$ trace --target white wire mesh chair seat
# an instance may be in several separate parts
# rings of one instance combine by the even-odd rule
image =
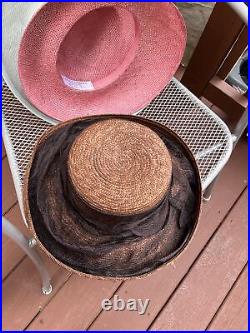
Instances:
[[[199,100],[192,94],[176,79],[172,79],[169,85],[144,109],[138,112],[136,115],[154,120],[166,125],[173,130],[178,133],[191,149],[195,156],[198,164],[202,182],[203,190],[205,190],[222,169],[229,158],[232,151],[232,136],[229,130],[219,117],[218,117]],[[24,222],[26,223],[23,211],[22,189],[25,173],[35,145],[38,139],[43,133],[47,129],[52,125],[36,116],[23,106],[13,94],[5,83],[3,83],[2,102],[2,119],[3,123],[2,132],[5,146],[21,212]],[[41,276],[42,282],[42,292],[47,295],[52,291],[52,287],[50,283],[50,277],[37,252],[33,247],[36,244],[34,239],[27,239],[6,220],[6,222],[3,217],[3,232],[10,234],[9,229],[11,228],[12,236],[26,252],[35,263]]]
[[[202,182],[203,190],[211,183],[222,169],[228,160],[232,151],[232,136],[228,128],[220,118],[191,93],[176,79],[172,79],[169,85],[145,108],[137,113],[137,115],[143,117],[154,120],[166,125],[181,136],[194,154],[198,164]],[[22,189],[24,175],[32,153],[35,143],[42,133],[52,125],[34,115],[21,104],[14,96],[4,82],[2,99],[3,105],[3,136],[10,165],[19,202],[21,207],[22,201],[21,189]]]

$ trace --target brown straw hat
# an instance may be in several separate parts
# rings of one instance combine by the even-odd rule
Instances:
[[[24,189],[24,202],[26,218],[39,244],[52,258],[65,267],[80,274],[109,278],[128,278],[142,276],[171,261],[186,247],[197,225],[201,201],[201,184],[198,169],[193,156],[187,147],[179,137],[166,127],[155,122],[134,116],[103,115],[87,117],[72,120],[53,127],[42,136],[37,145],[27,174]]]

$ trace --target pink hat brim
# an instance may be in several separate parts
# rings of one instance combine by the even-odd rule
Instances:
[[[146,106],[169,82],[180,64],[186,44],[186,30],[183,18],[175,6],[171,3],[100,3],[78,2],[74,3],[49,3],[43,6],[33,18],[27,27],[23,36],[19,50],[18,65],[19,75],[23,90],[30,101],[43,113],[57,120],[63,121],[86,115],[113,114],[132,114]],[[117,6],[127,9],[135,16],[139,29],[139,39],[135,57],[126,70],[112,83],[102,89],[90,92],[78,91],[67,87],[58,73],[56,63],[58,50],[68,31],[85,13],[105,5],[110,6]]]

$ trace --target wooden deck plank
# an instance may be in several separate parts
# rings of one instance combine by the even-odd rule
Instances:
[[[18,202],[5,214],[5,218],[6,218],[23,233],[27,236],[29,232],[22,218]],[[3,235],[3,244],[9,239],[7,236]]]
[[[2,246],[2,279],[5,279],[6,277],[13,269],[25,256],[25,254],[23,250],[14,242],[9,238],[7,236],[3,235]],[[24,234],[24,235],[29,236],[30,234],[22,219],[20,210],[18,204],[16,204],[6,215],[5,217]]]
[[[70,282],[63,287],[63,291],[58,293],[49,304],[35,319],[28,328],[30,330],[82,330],[86,329],[99,313],[101,309],[101,301],[105,298],[110,298],[120,283],[109,280],[100,280],[80,277],[75,275],[70,278]],[[55,320],[55,316],[61,319],[59,320]]]
[[[2,306],[3,310],[2,315],[2,330],[24,330],[25,328],[37,314],[41,311],[51,298],[53,298],[57,291],[65,282],[69,278],[69,273],[50,260],[47,256],[43,256],[46,265],[53,279],[53,292],[49,295],[43,295],[41,292],[41,284],[40,277],[34,265],[27,256],[21,263],[3,283],[2,288]]]
[[[211,320],[225,297],[237,278],[247,261],[247,189],[243,194],[228,216],[223,224],[204,250],[199,258],[195,263],[191,270],[153,324],[150,330],[205,330]]]
[[[9,167],[8,161],[6,156],[2,162],[2,214],[5,214],[16,202],[17,201],[16,194],[13,182],[11,173]]]
[[[247,146],[246,142],[241,142],[237,148],[232,159],[224,171],[215,188],[214,196],[209,204],[204,206],[203,213],[206,225],[199,223],[204,227],[196,234],[201,234],[198,242],[194,240],[186,252],[187,254],[183,254],[183,260],[168,268],[166,275],[159,271],[159,277],[153,278],[154,274],[152,276],[153,287],[145,292],[146,298],[152,293],[157,296],[162,297],[159,302],[154,297],[153,305],[145,316],[131,316],[135,313],[131,313],[117,317],[117,311],[112,318],[114,324],[109,326],[114,330],[116,325],[119,329],[132,327],[134,329],[143,329],[149,325],[155,317],[162,305],[168,299],[170,290],[173,290],[188,269],[200,250],[199,243],[202,247],[214,229],[222,219],[237,197],[247,183]],[[43,321],[44,319],[42,315],[45,311],[53,314],[53,308],[54,304],[58,304],[59,311],[58,318],[67,318],[63,325],[70,325],[71,315],[76,318],[74,327],[86,328],[89,322],[88,317],[92,320],[94,316],[100,310],[100,301],[95,303],[99,308],[93,313],[89,296],[92,289],[89,284],[86,290],[84,287],[85,293],[85,298],[89,298],[84,307],[73,305],[75,304],[74,297],[69,294],[77,294],[78,291],[72,282],[73,276],[65,283],[60,281],[57,288],[61,288],[57,294],[53,293],[49,298],[41,295],[35,297],[28,295],[28,311],[18,306],[25,297],[25,293],[17,293],[12,305],[12,300],[8,300],[6,311],[3,315],[5,326],[9,329],[22,329],[26,327],[41,310],[41,313],[36,317]],[[11,284],[18,284],[21,277],[21,289],[26,279],[26,290],[33,287],[39,292],[38,286],[40,283],[38,276],[36,281],[30,280],[30,276],[38,275],[28,268],[29,275],[26,274],[23,282],[22,273],[15,273],[19,270],[25,271],[24,267],[29,261],[28,257],[20,265],[6,280],[4,286],[6,295],[11,288]],[[135,290],[133,295],[133,284],[130,289],[130,282],[126,282],[125,296],[131,298],[137,295]],[[134,288],[138,289],[138,294],[141,294],[148,285],[143,283],[144,279],[135,284]],[[72,312],[70,307],[65,307],[60,312],[61,303],[68,303],[75,306]],[[113,293],[114,289],[108,287],[105,291],[105,298]],[[99,290],[101,281],[97,280],[92,280],[97,282],[95,289]],[[43,308],[39,309],[40,300],[45,298],[46,302],[41,302]],[[60,275],[59,270],[56,276],[56,282]],[[29,328],[36,324],[36,318]],[[9,287],[5,284],[12,279]],[[187,258],[193,261],[185,263]],[[44,327],[49,323],[45,320]],[[11,315],[6,318],[8,311]],[[132,323],[123,323],[127,320]],[[179,269],[182,265],[184,270]],[[62,275],[66,273],[63,269]],[[237,175],[237,177],[232,177],[232,175]],[[20,321],[20,317],[25,319]],[[60,302],[56,301],[58,297]],[[34,266],[30,263],[31,268]],[[204,220],[202,216],[201,222]],[[85,279],[82,280],[84,284]],[[26,301],[24,305],[26,308]]]
[[[213,331],[226,329],[236,331],[247,331],[248,325],[248,266],[246,266],[241,274],[238,279],[235,285],[220,308],[215,317],[212,321],[207,330],[213,330]]]
[[[148,327],[180,281],[187,272],[193,262],[220,223],[245,187],[247,183],[247,145],[245,141],[242,141],[235,150],[231,159],[223,171],[215,187],[211,202],[204,205],[198,229],[194,238],[185,252],[177,259],[175,263],[164,268],[141,280],[132,280],[123,284],[116,294],[125,299],[134,298],[151,299],[146,315],[141,316],[137,312],[131,311],[103,311],[96,320],[90,327],[91,330],[115,329],[124,330],[136,329],[140,330]],[[232,178],[232,173],[238,176]]]

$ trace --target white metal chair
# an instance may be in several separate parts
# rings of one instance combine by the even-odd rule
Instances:
[[[247,125],[247,109],[236,127],[235,133],[231,133],[226,125],[220,118],[189,91],[176,79],[172,79],[169,85],[144,109],[138,112],[137,115],[163,123],[179,134],[190,148],[196,158],[199,168],[201,177],[204,196],[205,201],[209,199],[213,183],[216,178],[227,162],[235,145],[244,131]],[[37,117],[24,107],[14,96],[5,83],[3,83],[2,101],[3,103],[3,128],[2,133],[18,199],[24,221],[26,223],[23,212],[22,195],[22,190],[24,175],[32,153],[35,143],[42,133],[52,125]],[[50,278],[39,256],[34,247],[35,243],[34,239],[28,240],[22,237],[19,231],[12,227],[7,220],[3,218],[3,232],[15,240],[28,253],[39,269],[42,279],[42,292],[48,295],[51,291]],[[235,8],[247,24],[247,17],[241,4]]]

